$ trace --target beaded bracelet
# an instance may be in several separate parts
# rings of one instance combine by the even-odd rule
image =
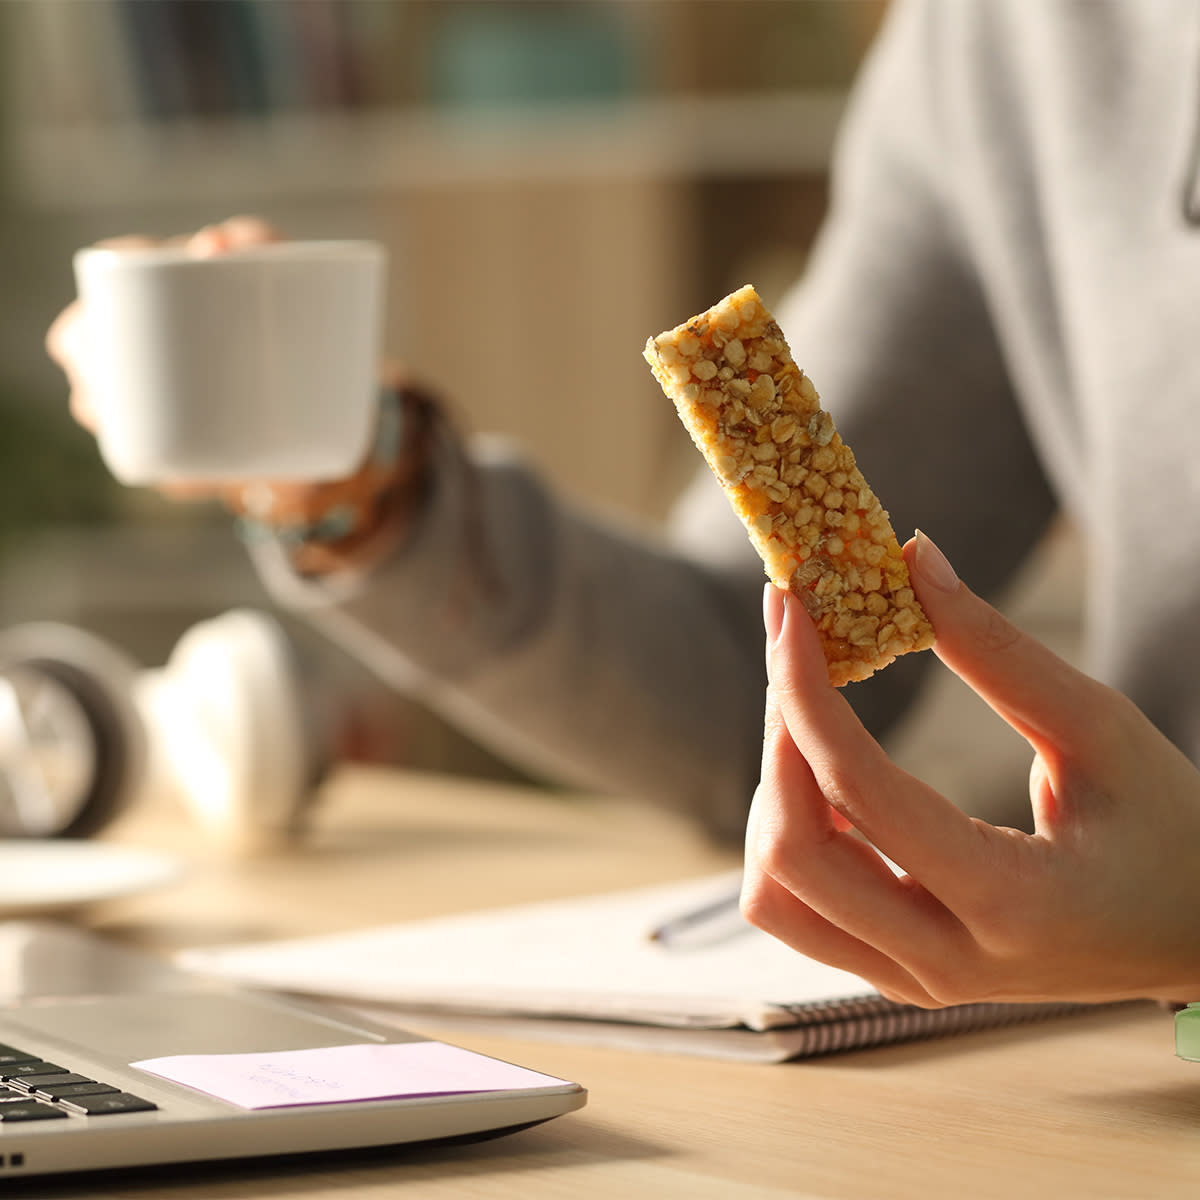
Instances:
[[[247,543],[278,542],[289,550],[308,544],[336,545],[359,530],[378,501],[380,489],[356,502],[342,500],[311,522],[277,522],[268,517],[273,505],[270,484],[248,485],[242,495],[243,511],[235,517],[235,528],[239,537]],[[405,447],[407,420],[406,406],[402,392],[393,388],[385,388],[380,391],[379,409],[374,439],[369,455],[360,468],[360,473],[373,467],[387,473],[397,464]]]

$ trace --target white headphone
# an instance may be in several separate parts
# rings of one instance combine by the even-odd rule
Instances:
[[[293,833],[331,756],[308,698],[299,663],[288,635],[278,621],[262,612],[240,608],[198,624],[184,632],[162,668],[144,669],[103,639],[67,624],[31,623],[0,631],[0,836],[84,836],[104,827],[136,798],[159,804],[165,794],[179,801],[209,834],[233,849],[255,848]]]

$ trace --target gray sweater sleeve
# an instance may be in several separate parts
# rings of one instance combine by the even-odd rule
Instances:
[[[807,369],[866,476],[889,511],[901,543],[919,526],[941,546],[966,583],[995,599],[1043,532],[1057,506],[1024,422],[997,332],[1007,318],[980,283],[975,239],[957,167],[981,151],[958,141],[954,116],[966,90],[978,86],[963,58],[964,25],[972,25],[970,6],[951,0],[908,0],[892,7],[883,33],[861,76],[841,134],[834,170],[830,211],[804,278],[780,306],[779,316],[798,361]],[[855,706],[870,728],[883,729],[897,716],[932,656],[916,654],[850,691]]]
[[[317,625],[402,690],[416,695],[458,727],[506,758],[551,779],[653,799],[694,815],[718,837],[739,838],[757,769],[764,683],[760,609],[763,573],[732,517],[717,509],[718,525],[726,527],[731,561],[723,562],[712,544],[703,563],[648,537],[575,510],[550,493],[507,443],[476,437],[465,448],[446,433],[439,441],[433,494],[408,542],[393,559],[367,576],[303,581],[291,573],[278,546],[265,542],[254,551],[260,568],[280,600],[304,608]]]
[[[259,566],[281,600],[303,606],[322,627],[397,685],[414,692],[460,727],[509,759],[564,781],[646,797],[693,814],[718,835],[739,838],[760,762],[764,673],[760,609],[764,573],[714,482],[704,474],[681,500],[662,542],[596,519],[554,498],[510,450],[493,441],[446,438],[437,445],[436,485],[414,533],[395,558],[366,578],[297,579],[270,544],[257,551]],[[1003,366],[952,219],[928,58],[935,35],[924,11],[912,7],[891,19],[850,117],[832,215],[808,277],[779,313],[787,334],[904,536],[918,520],[941,542],[968,581],[987,590],[999,584],[1025,551],[1050,511],[1049,496],[1014,409]],[[905,663],[850,691],[872,726],[882,730],[909,698],[917,674]]]

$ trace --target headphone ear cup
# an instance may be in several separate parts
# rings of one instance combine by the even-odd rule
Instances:
[[[310,726],[299,667],[287,633],[275,619],[259,611],[238,609],[194,626],[179,639],[163,669],[143,673],[137,684],[138,705],[151,732],[158,774],[168,779],[192,817],[229,848],[253,849],[274,843],[295,830],[305,809],[319,765],[313,761],[320,740]]]
[[[133,801],[143,781],[147,752],[144,726],[131,697],[141,667],[109,643],[81,629],[52,622],[36,622],[14,626],[0,633],[0,679],[10,690],[10,700],[19,704],[18,690],[45,703],[70,704],[72,719],[59,725],[57,735],[78,741],[77,746],[52,746],[54,754],[71,756],[86,765],[74,788],[52,794],[53,783],[65,787],[64,779],[41,778],[40,811],[23,824],[2,830],[4,836],[85,837],[102,829]],[[0,775],[6,768],[0,760]]]

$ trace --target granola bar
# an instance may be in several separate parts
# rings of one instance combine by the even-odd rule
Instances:
[[[810,379],[797,367],[778,324],[751,285],[746,285],[693,319],[648,340],[643,354],[700,451],[718,478],[773,581],[797,595],[815,621],[824,648],[831,682],[836,686],[864,679],[905,653],[933,645],[934,633],[915,597],[890,519],[857,467],[852,451],[842,440]]]

